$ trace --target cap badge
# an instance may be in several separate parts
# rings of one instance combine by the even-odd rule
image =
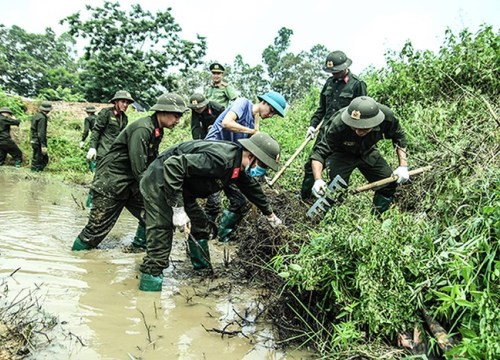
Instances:
[[[352,119],[359,120],[361,119],[361,115],[360,111],[356,110],[353,110],[350,115]]]
[[[191,103],[193,104],[191,105],[197,105],[198,103],[198,101],[194,99],[194,101],[193,99]]]
[[[326,66],[328,68],[333,68],[334,66],[334,65],[333,61],[329,60],[331,61],[327,61]]]

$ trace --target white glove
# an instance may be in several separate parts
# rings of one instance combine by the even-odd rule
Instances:
[[[316,134],[316,130],[315,127],[311,126],[309,126],[306,133],[306,138],[310,136],[312,140],[315,136]]]
[[[43,147],[42,145],[41,149],[41,153],[44,155],[47,155],[48,150],[47,147]]]
[[[185,228],[185,227],[190,221],[189,217],[188,216],[185,211],[184,207],[173,207],[173,216],[172,221],[174,226],[180,228]]]
[[[92,160],[96,158],[97,152],[95,148],[90,148],[88,151],[86,156],[87,160]]]
[[[269,215],[268,214],[267,219],[272,228],[276,228],[277,226],[282,225],[282,220],[277,217],[275,213],[273,213]]]
[[[322,197],[325,193],[327,188],[327,185],[325,181],[321,179],[317,179],[319,180],[315,180],[312,190],[313,195],[317,197],[318,198]]]
[[[82,141],[79,143],[79,147],[80,149],[83,148],[84,144],[85,144],[84,141]]]
[[[393,175],[397,175],[398,176],[397,183],[400,184],[404,183],[409,180],[410,175],[409,174],[408,167],[404,166],[399,166],[398,168],[394,170]]]

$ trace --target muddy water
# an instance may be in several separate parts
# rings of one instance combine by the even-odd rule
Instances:
[[[0,279],[9,279],[7,297],[13,298],[23,292],[36,290],[45,311],[58,317],[59,323],[53,332],[58,335],[51,345],[39,351],[33,359],[218,359],[312,359],[312,355],[304,352],[275,350],[270,324],[252,321],[258,311],[257,292],[230,282],[222,265],[222,247],[212,242],[211,249],[216,275],[215,279],[195,273],[186,258],[182,233],[177,237],[171,259],[172,263],[166,274],[162,293],[147,293],[138,291],[138,268],[143,254],[125,253],[122,246],[131,242],[137,225],[136,220],[125,211],[110,235],[102,244],[104,248],[85,252],[71,252],[70,248],[75,237],[86,223],[87,211],[77,203],[85,200],[86,189],[47,181],[47,174],[33,175],[24,169],[0,168]],[[235,333],[233,337],[223,336],[216,331],[224,329]],[[235,248],[229,245],[230,256],[234,256]]]

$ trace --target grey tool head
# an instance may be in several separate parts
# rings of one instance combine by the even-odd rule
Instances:
[[[317,200],[315,202],[309,209],[306,214],[308,217],[313,218],[321,214],[325,214],[331,207],[334,202],[335,204],[336,198],[334,195],[334,191],[345,189],[348,185],[340,175],[337,175],[331,182],[328,187],[328,190],[326,194]]]

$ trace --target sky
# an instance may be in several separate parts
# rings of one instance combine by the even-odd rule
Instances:
[[[244,61],[252,66],[261,64],[263,50],[273,42],[282,26],[293,30],[290,52],[309,51],[315,44],[322,44],[331,51],[342,49],[353,62],[351,69],[357,74],[370,65],[381,67],[385,64],[384,55],[387,50],[400,51],[406,40],[410,40],[415,49],[437,51],[443,42],[445,30],[449,28],[456,33],[465,28],[475,32],[482,23],[492,25],[497,32],[500,24],[500,0],[371,0],[331,1],[317,0],[258,0],[248,1],[226,0],[120,0],[121,10],[128,10],[130,5],[139,3],[143,9],[153,12],[170,8],[172,15],[183,30],[180,36],[184,39],[195,41],[198,34],[207,38],[207,55],[204,59],[231,65],[237,55],[241,55]],[[102,6],[103,0],[0,0],[2,12],[0,23],[8,27],[16,25],[31,33],[43,33],[48,26],[58,34],[66,30],[58,21],[76,12],[81,12],[83,19],[87,13],[84,5]]]

